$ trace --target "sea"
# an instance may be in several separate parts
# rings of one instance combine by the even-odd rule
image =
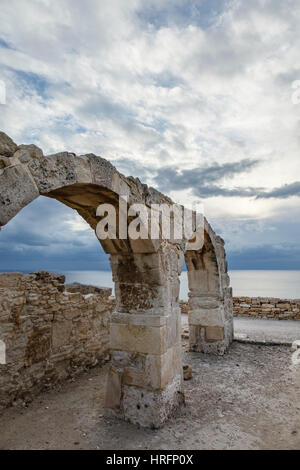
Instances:
[[[300,299],[300,271],[276,270],[234,270],[229,272],[234,296],[265,297],[274,297],[286,299]],[[109,271],[65,271],[66,283],[77,282],[98,286],[109,287],[114,288],[111,272]],[[188,296],[188,287],[187,272],[184,271],[181,275],[180,280],[180,300],[187,300]]]

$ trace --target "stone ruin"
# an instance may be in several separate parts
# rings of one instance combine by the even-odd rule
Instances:
[[[179,278],[185,258],[188,273],[190,350],[221,355],[225,353],[233,338],[232,292],[229,279],[223,240],[215,234],[208,222],[204,219],[204,243],[200,250],[187,250],[189,240],[162,239],[125,239],[121,238],[100,240],[104,251],[110,254],[110,261],[115,287],[115,309],[111,316],[110,327],[110,344],[111,362],[107,385],[106,406],[108,413],[145,427],[160,427],[184,400],[181,349],[181,314],[179,304]],[[97,207],[102,203],[112,203],[118,215],[119,196],[127,196],[128,204],[141,203],[148,207],[152,204],[173,204],[171,199],[133,177],[125,177],[108,161],[101,157],[91,154],[77,156],[73,153],[65,152],[44,156],[42,150],[34,145],[16,145],[5,133],[0,133],[0,227],[5,225],[24,207],[40,195],[55,199],[72,208],[95,230],[99,219],[96,214]],[[1,315],[0,311],[0,340],[1,336]]]

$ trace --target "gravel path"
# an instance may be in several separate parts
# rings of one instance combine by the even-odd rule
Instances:
[[[257,319],[237,317],[234,320],[235,337],[238,339],[243,338],[259,342],[269,342],[290,344],[295,340],[300,339],[300,321],[263,319]]]

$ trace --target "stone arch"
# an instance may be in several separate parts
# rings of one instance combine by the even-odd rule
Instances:
[[[143,426],[160,427],[183,400],[180,311],[178,303],[179,286],[178,275],[181,268],[182,248],[172,241],[122,239],[119,234],[115,240],[101,240],[104,251],[109,254],[116,294],[116,310],[112,315],[110,328],[111,364],[108,378],[106,407],[109,413]],[[77,211],[95,231],[98,221],[96,210],[100,203],[111,203],[119,214],[119,197],[126,197],[128,204],[141,203],[149,207],[153,203],[173,203],[170,199],[132,177],[126,178],[108,161],[93,154],[77,156],[73,153],[64,152],[44,157],[42,150],[33,145],[16,145],[6,134],[0,133],[0,227],[5,225],[24,207],[41,195],[56,199]]]
[[[117,218],[117,239],[101,241],[104,251],[109,254],[116,294],[116,311],[112,314],[110,330],[111,363],[107,385],[107,409],[109,413],[143,426],[160,427],[184,399],[183,390],[181,348],[181,315],[179,305],[179,277],[182,267],[184,251],[189,271],[190,289],[190,311],[191,349],[205,352],[224,353],[232,338],[232,304],[225,258],[224,243],[212,230],[206,220],[204,228],[205,235],[203,248],[198,250],[183,250],[187,240],[123,239],[120,235]],[[99,219],[96,213],[99,203],[112,203],[119,217],[119,197],[126,197],[128,206],[137,203],[143,204],[150,210],[151,204],[174,204],[169,198],[132,177],[125,177],[108,161],[93,154],[81,155],[65,152],[44,156],[42,150],[33,145],[16,145],[6,134],[0,133],[0,228],[7,223],[24,207],[40,195],[56,199],[77,211],[95,231]],[[214,316],[222,319],[222,324],[209,324]]]
[[[204,224],[199,228],[203,233],[203,243],[200,249],[194,250],[186,250],[185,254],[185,258],[188,274],[189,298],[188,302],[189,328],[189,338],[190,350],[221,355],[225,353],[233,339],[232,288],[231,290],[229,276],[227,272],[227,263],[223,240],[215,234],[208,222],[204,218]]]

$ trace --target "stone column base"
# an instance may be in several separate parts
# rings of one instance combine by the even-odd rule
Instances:
[[[233,324],[232,320],[229,320],[224,323],[224,326],[215,326],[193,325],[189,324],[189,347],[191,351],[194,351],[219,355],[225,354],[227,350],[233,339]]]
[[[113,415],[144,427],[159,428],[183,401],[183,387],[180,332],[181,334],[180,309],[174,309],[172,314],[166,316],[134,314],[116,312],[112,313],[110,328],[111,362],[107,385],[106,406],[109,410],[108,415]]]
[[[184,403],[184,395],[182,391],[182,376],[178,375],[162,390],[148,390],[139,387],[124,385],[122,390],[123,394],[122,399],[122,409],[118,409],[106,408],[105,416],[116,417],[140,426],[155,429],[162,427],[168,419],[178,411],[178,407]]]

